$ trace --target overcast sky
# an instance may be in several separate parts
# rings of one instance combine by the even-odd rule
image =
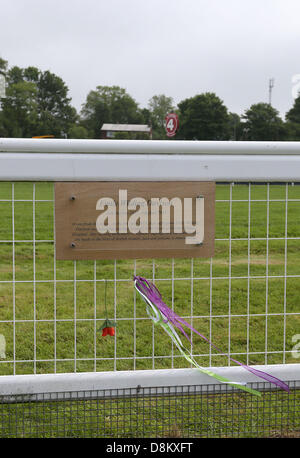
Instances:
[[[42,70],[49,70],[62,78],[69,88],[73,106],[79,111],[89,91],[95,89],[97,85],[117,85],[125,88],[141,107],[146,107],[152,95],[164,94],[173,98],[175,103],[206,91],[215,92],[224,102],[230,111],[241,114],[255,102],[268,102],[268,86],[270,77],[275,79],[272,95],[272,104],[283,116],[293,104],[293,87],[300,86],[300,0],[0,0],[0,56],[8,61],[9,66],[35,66]]]

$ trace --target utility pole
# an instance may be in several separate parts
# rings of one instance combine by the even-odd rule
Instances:
[[[269,105],[271,105],[272,97],[272,90],[274,86],[274,78],[270,78],[272,79],[269,79]]]

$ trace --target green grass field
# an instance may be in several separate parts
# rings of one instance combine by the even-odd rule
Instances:
[[[135,296],[132,279],[134,272],[150,279],[154,277],[166,303],[192,323],[194,327],[235,358],[245,363],[254,364],[298,363],[291,351],[296,343],[292,341],[293,336],[300,333],[299,297],[300,289],[300,186],[267,185],[251,185],[251,202],[249,206],[249,185],[217,185],[216,202],[216,231],[215,254],[213,259],[163,259],[109,261],[54,261],[53,226],[53,183],[14,183],[0,183],[0,332],[6,339],[5,353],[0,355],[0,375],[13,374],[145,369],[179,367],[187,367],[187,363],[173,348],[168,336],[156,329],[148,319],[143,301]],[[200,365],[228,365],[228,358],[210,351],[209,345],[193,335],[193,352]],[[97,330],[104,319],[104,280],[107,280],[107,306],[110,317],[117,320],[116,336],[103,339]],[[83,433],[74,432],[79,437],[87,433],[85,428]],[[14,412],[11,405],[6,412]],[[81,408],[77,408],[80,422]],[[37,415],[37,422],[42,420],[42,416]],[[69,410],[66,404],[63,415]],[[46,429],[46,436],[52,434]]]

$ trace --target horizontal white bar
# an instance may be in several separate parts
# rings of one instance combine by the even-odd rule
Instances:
[[[278,154],[282,155],[291,154],[300,155],[300,142],[268,142],[240,141],[195,141],[173,140],[114,140],[52,139],[44,139],[0,138],[0,152],[18,152],[85,153],[149,154],[251,154],[269,154],[273,155]]]
[[[227,155],[175,155],[93,154],[23,153],[0,153],[0,181],[137,181],[240,181],[244,182],[253,181],[300,181],[300,156],[294,155],[283,156],[259,155],[252,156],[242,155],[231,156]]]
[[[155,393],[162,393],[164,387],[174,387],[169,391],[174,393],[178,387],[192,385],[209,385],[216,391],[225,386],[213,378],[202,373],[195,369],[164,369],[162,370],[150,370],[103,372],[29,375],[0,376],[0,395],[7,397],[18,395],[27,395],[29,400],[31,396],[42,395],[39,399],[46,399],[50,393],[66,393],[84,391],[90,391],[90,393],[81,393],[85,397],[89,396],[93,397],[99,394],[95,391],[108,390],[100,394],[105,397],[117,395],[116,390],[125,390],[124,394],[138,394],[142,388],[156,388]],[[264,371],[286,382],[291,381],[296,381],[300,384],[300,364],[288,364],[284,365],[252,366],[257,369]],[[261,382],[262,380],[240,366],[211,368],[213,371],[233,381],[242,383]],[[80,397],[80,393],[75,393],[76,397]]]

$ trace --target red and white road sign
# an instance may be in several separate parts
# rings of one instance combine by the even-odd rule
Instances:
[[[175,135],[177,131],[179,126],[179,122],[178,117],[176,113],[170,113],[165,117],[166,125],[166,133],[168,137],[171,137]]]

